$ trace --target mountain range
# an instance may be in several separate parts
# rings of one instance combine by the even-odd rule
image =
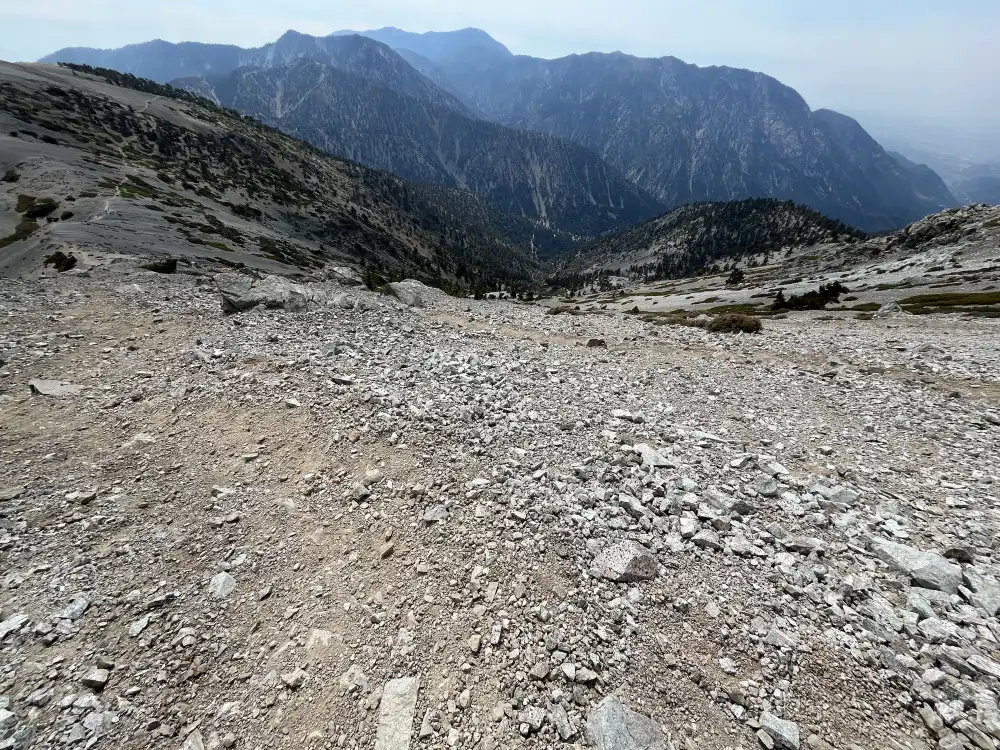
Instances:
[[[176,80],[267,121],[336,154],[395,171],[410,178],[464,188],[552,228],[593,235],[685,203],[763,197],[793,200],[867,230],[890,230],[957,202],[933,171],[905,163],[883,149],[856,121],[832,111],[812,110],[797,92],[765,74],[724,67],[697,67],[671,57],[644,59],[618,53],[573,55],[553,60],[514,55],[486,33],[475,29],[419,35],[391,28],[318,37],[289,32],[273,43],[257,49],[156,41],[115,50],[66,49],[44,58],[44,62],[67,61],[109,67],[163,82]],[[302,58],[314,61],[338,74],[296,65]],[[285,104],[302,100],[302,116]]]
[[[640,222],[662,211],[662,206],[594,153],[570,141],[545,134],[510,128],[473,117],[424,96],[408,94],[352,72],[304,57],[280,67],[242,68],[219,78],[179,79],[172,84],[206,97],[220,105],[248,114],[331,153],[423,183],[436,183],[467,190],[494,203],[504,212],[520,215],[580,235],[593,236]],[[330,40],[354,44],[359,36]]]

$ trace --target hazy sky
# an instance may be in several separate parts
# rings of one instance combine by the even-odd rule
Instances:
[[[761,70],[796,88],[814,108],[829,107],[882,123],[881,128],[901,128],[993,142],[1000,141],[1000,0],[569,0],[481,2],[466,0],[280,0],[0,0],[0,59],[32,60],[65,46],[113,47],[153,39],[208,41],[254,46],[273,40],[288,28],[320,35],[344,28],[364,29],[392,25],[412,31],[443,30],[472,26],[483,28],[516,53],[552,57],[587,51],[620,51],[643,56],[671,55],[702,65],[721,64]]]

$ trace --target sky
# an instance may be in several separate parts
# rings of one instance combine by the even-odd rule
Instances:
[[[924,147],[995,150],[1000,159],[1000,0],[615,0],[505,0],[499,3],[464,0],[280,0],[0,0],[0,60],[33,60],[65,46],[115,47],[156,38],[260,46],[290,29],[321,36],[339,29],[368,29],[391,25],[411,31],[448,30],[472,26],[484,29],[516,53],[552,58],[585,51],[619,51],[647,57],[670,55],[701,65],[728,65],[762,71],[797,89],[814,108],[828,107],[857,117],[878,135],[921,143]]]

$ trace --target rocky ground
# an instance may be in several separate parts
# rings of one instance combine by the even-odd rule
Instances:
[[[758,748],[995,748],[1000,740],[1000,535],[1000,319],[929,315],[828,321],[806,313],[768,321],[759,335],[723,335],[610,314],[550,315],[541,307],[502,301],[457,300],[407,284],[390,297],[330,282],[300,288],[225,283],[235,310],[255,292],[290,309],[254,307],[226,316],[209,277],[146,273],[126,265],[0,282],[0,748],[529,748],[588,747],[620,750]]]

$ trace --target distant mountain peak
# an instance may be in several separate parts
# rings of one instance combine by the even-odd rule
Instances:
[[[511,58],[513,55],[508,48],[481,29],[471,27],[450,31],[410,32],[390,26],[377,29],[361,31],[347,30],[336,31],[331,36],[361,35],[383,43],[395,49],[407,49],[437,64],[449,61],[471,53],[480,57],[485,55],[490,58],[501,59]]]

